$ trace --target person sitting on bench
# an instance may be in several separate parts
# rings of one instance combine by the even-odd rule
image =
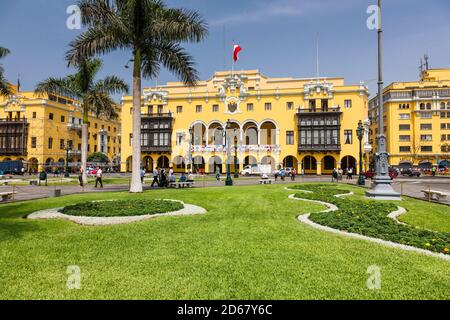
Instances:
[[[179,182],[182,183],[187,182],[187,178],[185,174],[186,173],[182,173],[179,179]]]

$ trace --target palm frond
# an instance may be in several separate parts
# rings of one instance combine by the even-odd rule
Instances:
[[[10,54],[10,50],[6,48],[2,47],[0,47],[0,59],[3,58],[9,54]]]
[[[55,78],[51,77],[38,83],[35,88],[35,93],[39,96],[54,94],[55,95],[64,96],[73,99],[80,99],[81,93],[75,84],[72,77],[60,78]]]
[[[0,95],[3,96],[8,96],[12,94],[12,90],[11,85],[7,82],[2,73],[0,73]]]
[[[109,95],[105,93],[99,92],[90,92],[84,96],[83,100],[83,104],[87,106],[91,112],[93,112],[98,118],[102,117],[108,119],[115,119],[119,116],[116,111],[117,105]]]
[[[121,79],[116,76],[109,76],[101,80],[94,84],[92,91],[96,92],[100,92],[112,95],[120,93],[128,93],[129,89],[129,87],[127,83]]]
[[[173,41],[186,42],[201,42],[208,34],[208,27],[206,22],[198,12],[186,9],[182,9],[170,8],[171,9],[162,10],[155,20],[146,31],[146,36],[157,36],[162,39]]]
[[[162,65],[177,76],[186,84],[194,86],[198,82],[199,78],[198,72],[195,68],[195,64],[192,56],[187,53],[178,43],[172,42],[160,42],[148,49],[155,51],[157,56],[157,61],[161,61]]]

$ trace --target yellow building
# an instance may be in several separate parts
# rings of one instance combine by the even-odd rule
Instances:
[[[23,160],[28,164],[28,171],[37,171],[45,167],[49,169],[61,168],[65,166],[67,153],[72,166],[78,166],[81,159],[81,135],[82,113],[79,103],[68,98],[53,96],[37,96],[32,92],[21,92],[9,97],[0,97],[0,161]],[[88,154],[99,152],[105,153],[112,162],[120,163],[120,120],[101,120],[90,114]]]
[[[207,174],[217,171],[226,172],[227,150],[223,133],[227,131],[230,141],[232,158],[237,155],[239,170],[249,164],[270,164],[272,168],[291,167],[307,174],[329,174],[336,167],[357,169],[357,161],[359,153],[359,144],[356,133],[358,121],[368,119],[368,89],[363,84],[347,86],[342,78],[301,79],[293,78],[268,78],[255,69],[241,72],[218,72],[209,80],[200,82],[193,88],[177,82],[170,82],[165,85],[143,90],[142,105],[142,131],[141,138],[143,166],[148,170],[173,167],[176,172],[185,171],[192,158],[195,170],[204,170]],[[132,137],[132,97],[127,96],[122,99],[122,171],[131,171]],[[234,158],[230,169],[234,172]],[[227,129],[227,120],[232,124]]]
[[[384,98],[385,104],[383,113],[388,151],[390,155],[390,165],[402,168],[417,166],[424,168],[430,168],[450,159],[450,69],[423,70],[420,81],[410,82],[396,82],[391,84],[384,89]],[[376,135],[379,129],[376,122],[378,102],[376,97],[370,100],[369,107],[370,117],[373,121],[371,127],[371,144],[376,148]]]

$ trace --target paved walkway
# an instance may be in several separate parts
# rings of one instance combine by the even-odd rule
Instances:
[[[55,196],[55,190],[60,189],[63,196],[73,194],[99,192],[108,192],[127,191],[129,187],[128,184],[105,184],[103,189],[95,189],[92,184],[82,188],[77,185],[51,186],[46,187],[44,186],[0,186],[0,192],[15,192],[14,201],[30,200],[51,197]],[[424,197],[421,190],[429,188],[435,190],[439,190],[450,193],[450,178],[421,178],[417,179],[403,178],[395,179],[393,186],[395,190],[399,192],[403,189],[403,194],[413,197],[423,199]],[[331,182],[330,176],[308,176],[302,177],[298,176],[295,182],[291,182],[289,178],[284,182],[279,179],[275,184],[286,184],[308,182]],[[224,186],[224,181],[218,182],[209,178],[204,180],[200,177],[196,179],[195,186],[200,188],[207,187],[215,187]],[[235,186],[251,185],[255,185],[259,184],[259,178],[242,178],[233,180]],[[349,183],[356,184],[357,179],[350,181],[344,179],[343,183]],[[450,205],[450,198],[443,202]],[[148,184],[144,187],[147,190],[151,189]],[[366,186],[370,187],[370,181],[367,181]]]

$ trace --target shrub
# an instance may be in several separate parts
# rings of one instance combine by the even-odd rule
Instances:
[[[133,216],[155,214],[171,212],[180,210],[184,207],[182,203],[173,201],[163,200],[115,200],[111,201],[85,202],[69,206],[66,207],[60,210],[61,213],[74,216],[102,217]]]
[[[312,193],[297,193],[295,197],[332,203],[340,209],[334,212],[320,213],[312,213],[309,218],[315,222],[332,228],[349,232],[356,233],[385,240],[442,253],[449,254],[450,240],[450,234],[446,233],[419,229],[412,226],[399,224],[394,220],[388,217],[388,214],[398,209],[396,205],[391,203],[372,201],[374,200],[367,201],[345,198],[343,199],[335,197],[335,195],[348,193],[348,191],[339,189],[332,185],[301,185],[294,188],[314,192]]]

